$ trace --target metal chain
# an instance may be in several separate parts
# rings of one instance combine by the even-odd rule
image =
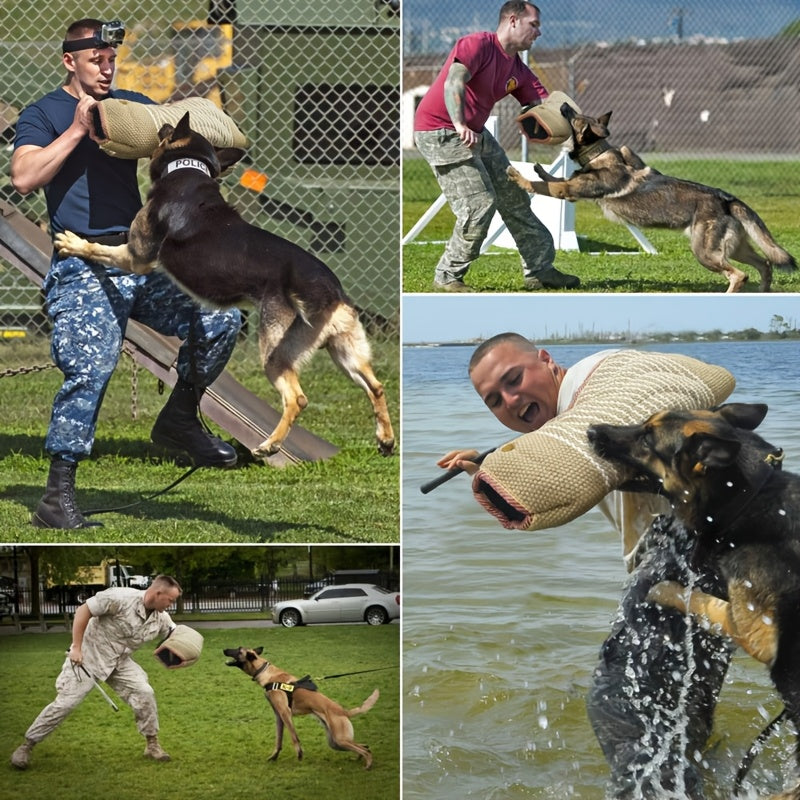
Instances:
[[[18,375],[40,372],[55,368],[55,364],[50,363],[45,365],[34,365],[15,368],[11,368],[1,371],[0,372],[0,378],[11,377]]]
[[[139,366],[135,359],[131,358],[131,417],[134,422],[138,419],[138,380]]]

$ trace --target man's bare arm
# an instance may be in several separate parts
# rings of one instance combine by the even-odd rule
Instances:
[[[473,131],[465,125],[464,104],[466,85],[471,77],[471,73],[462,63],[454,61],[449,69],[444,86],[444,102],[459,138],[470,148],[480,139],[480,133]]]

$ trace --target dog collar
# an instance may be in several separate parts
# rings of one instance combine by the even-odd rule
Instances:
[[[605,139],[601,139],[592,144],[582,148],[576,152],[574,157],[581,167],[585,167],[589,162],[611,148]]]
[[[264,661],[266,662],[253,674],[252,678],[255,682],[256,678],[260,675],[260,673],[267,669],[270,665],[268,661]]]
[[[165,176],[175,171],[183,169],[192,169],[200,171],[211,178],[211,173],[207,165],[202,161],[198,159],[184,157],[172,161],[167,164],[164,171]]]
[[[733,501],[725,506],[724,511],[706,519],[704,523],[697,530],[703,533],[715,533],[728,529],[757,496],[760,491],[773,476],[775,472],[781,470],[785,454],[782,449],[776,449],[765,456],[757,465],[754,473],[749,477],[749,485],[744,489],[737,489],[737,496]]]

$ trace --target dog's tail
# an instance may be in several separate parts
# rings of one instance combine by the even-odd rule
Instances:
[[[752,209],[740,201],[734,200],[730,205],[731,213],[743,226],[748,236],[757,244],[773,267],[787,272],[791,272],[797,269],[797,264],[794,258],[776,243],[763,221]]]
[[[369,711],[376,703],[379,697],[379,690],[376,688],[368,698],[359,706],[346,711],[347,717],[352,717]]]

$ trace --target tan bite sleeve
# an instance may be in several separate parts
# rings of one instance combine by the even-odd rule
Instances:
[[[218,148],[229,147],[246,148],[248,144],[246,136],[241,132],[232,119],[207,98],[193,97],[166,104],[154,105],[113,98],[107,98],[94,106],[95,128],[105,140],[100,146],[103,151],[112,156],[129,159],[149,158],[159,143],[158,132],[164,124],[176,125],[186,112],[190,113],[191,128],[202,135]]]
[[[626,470],[599,457],[590,446],[586,432],[591,425],[600,423],[623,425],[640,423],[656,411],[706,409],[723,402],[733,390],[735,382],[728,370],[686,356],[636,351],[623,351],[610,355],[600,362],[580,389],[572,407],[534,432],[526,434],[503,445],[487,456],[472,483],[474,497],[508,529],[535,530],[562,525],[586,512],[631,476]]]

